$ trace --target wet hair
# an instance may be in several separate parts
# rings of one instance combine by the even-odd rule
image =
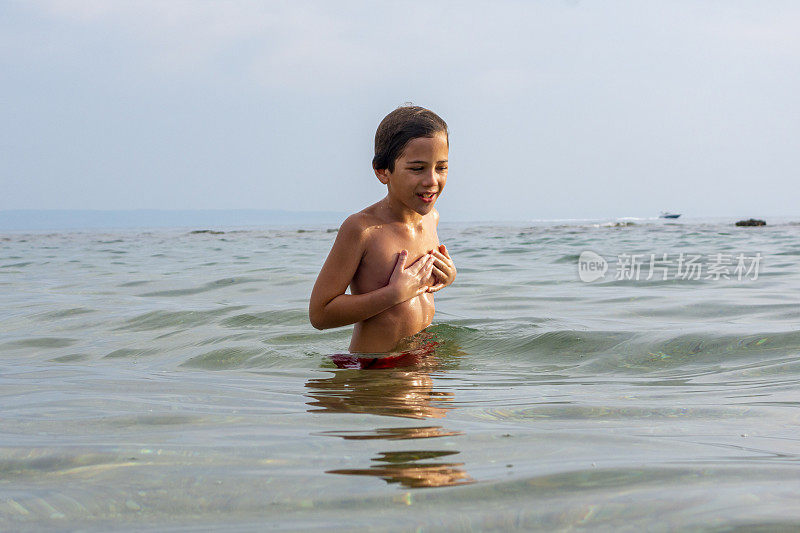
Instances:
[[[426,137],[433,137],[438,133],[444,133],[449,142],[449,136],[447,124],[444,120],[433,112],[422,107],[405,104],[392,111],[382,120],[377,129],[375,137],[375,155],[372,162],[374,170],[387,169],[393,173],[396,159],[401,156],[408,143],[415,138]]]

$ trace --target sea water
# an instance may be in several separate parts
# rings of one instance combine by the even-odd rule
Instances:
[[[406,366],[376,370],[338,369],[330,356],[347,350],[351,327],[316,332],[307,321],[307,297],[336,233],[332,226],[267,227],[200,233],[179,229],[0,234],[0,530],[214,529],[471,531],[548,529],[673,530],[797,529],[800,522],[800,227],[789,218],[760,228],[736,228],[730,220],[563,221],[510,224],[443,224],[439,233],[459,268],[456,283],[436,294],[436,318],[423,337],[438,343],[435,351]],[[581,280],[579,264],[587,251],[606,262],[606,275],[590,282]],[[691,256],[703,267],[686,275]],[[750,269],[735,272],[742,259]]]

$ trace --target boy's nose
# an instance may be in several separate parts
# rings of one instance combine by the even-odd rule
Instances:
[[[428,186],[436,185],[437,182],[435,170],[431,170],[425,174],[422,184]]]

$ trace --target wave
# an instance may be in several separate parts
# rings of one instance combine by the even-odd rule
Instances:
[[[209,323],[215,320],[219,317],[247,307],[245,306],[231,306],[216,309],[201,311],[153,311],[139,315],[125,321],[123,325],[115,329],[120,330],[143,331],[150,331],[168,328],[185,327],[191,327]]]
[[[663,374],[696,376],[705,372],[720,373],[745,370],[759,376],[778,375],[791,369],[793,376],[800,363],[800,331],[793,331],[740,334],[691,333],[671,335],[667,332],[562,330],[539,332],[529,332],[538,325],[511,321],[503,328],[492,327],[478,328],[439,326],[431,329],[440,337],[447,339],[447,349],[460,355],[459,363],[473,368],[500,369],[506,368],[511,372],[554,372],[567,369],[574,375],[599,374]],[[448,355],[446,351],[437,348],[437,353]]]
[[[182,289],[177,289],[148,292],[139,295],[145,297],[182,296],[198,294],[234,285],[265,281],[259,278],[237,277],[232,278],[223,278],[202,285],[198,287]]]
[[[183,367],[198,368],[209,370],[248,369],[265,368],[280,365],[282,360],[280,354],[262,349],[240,348],[229,347],[215,350],[193,357],[179,365]]]

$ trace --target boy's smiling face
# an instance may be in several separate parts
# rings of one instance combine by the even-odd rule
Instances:
[[[446,184],[448,165],[448,143],[445,133],[439,133],[432,137],[418,137],[409,141],[401,155],[395,161],[393,173],[386,169],[375,170],[376,174],[381,182],[387,185],[389,202],[398,207],[403,206],[421,215],[427,215],[431,210]]]

